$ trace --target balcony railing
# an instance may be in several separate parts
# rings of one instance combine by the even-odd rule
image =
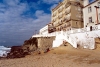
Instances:
[[[60,24],[58,23],[55,25],[58,26]]]
[[[52,22],[55,22],[57,20],[52,20]]]
[[[60,20],[59,22],[60,26],[62,24]]]
[[[59,9],[58,11],[59,13],[64,9]]]
[[[61,17],[62,19],[62,15],[57,17],[60,19]]]
[[[71,26],[70,22],[69,25],[68,23],[66,27],[70,27]]]
[[[66,15],[70,13],[72,11],[70,9],[66,9],[65,13]]]
[[[62,21],[64,22],[65,21],[65,17]]]
[[[70,16],[68,17],[66,17],[66,21],[68,21],[72,18]]]
[[[65,14],[66,15],[70,13],[70,11],[66,11]]]
[[[65,6],[65,8],[69,7],[71,4],[71,2],[68,2]]]

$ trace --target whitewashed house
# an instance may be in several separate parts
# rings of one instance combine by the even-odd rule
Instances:
[[[45,26],[39,30],[39,34],[48,34],[48,25]]]
[[[84,5],[83,12],[84,26],[85,27],[87,27],[100,24],[100,0],[84,0]],[[90,2],[91,1],[93,2]]]

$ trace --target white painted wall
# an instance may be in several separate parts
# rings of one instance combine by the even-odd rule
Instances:
[[[93,38],[100,37],[100,33],[99,35],[100,31],[100,30],[96,30],[97,31],[82,32],[84,33],[80,32],[82,33],[68,34],[70,35],[66,34],[62,34],[62,33],[56,36],[55,40],[53,42],[53,47],[58,47],[64,42],[62,41],[67,41],[68,42],[75,48],[77,48],[77,45],[79,45],[83,47],[83,48],[94,49],[95,49],[95,39]],[[64,32],[63,31],[63,33],[64,33]]]
[[[92,26],[92,25],[95,25],[97,23],[97,20],[96,20],[96,8],[94,6],[98,6],[98,3],[99,1],[96,2],[84,8],[83,8],[83,19],[84,19],[84,27],[86,27],[86,24],[87,26]],[[92,20],[94,23],[89,23],[89,17],[92,17]],[[92,12],[88,12],[88,7],[90,7],[91,6],[92,9]],[[87,5],[87,0],[84,1],[84,5]],[[100,8],[98,9],[98,16],[100,12]],[[100,23],[100,18],[98,17]],[[87,24],[88,24],[88,25]]]
[[[48,34],[48,25],[44,26],[44,27],[40,29],[39,34]]]
[[[89,1],[88,0],[84,0],[83,4],[84,3],[83,5],[85,6],[89,4]]]

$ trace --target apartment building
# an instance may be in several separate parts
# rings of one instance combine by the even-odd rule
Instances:
[[[49,28],[51,28],[50,32],[51,30],[51,32],[65,30],[69,30],[73,29],[82,28],[84,26],[83,23],[83,16],[82,11],[83,5],[83,1],[79,0],[64,0],[61,2],[53,9],[52,10],[51,23],[49,23]]]
[[[92,2],[88,2],[91,0],[84,0],[84,6],[83,11],[84,23],[84,27],[85,27],[89,26],[87,27],[95,25],[100,24],[100,0],[95,0]]]

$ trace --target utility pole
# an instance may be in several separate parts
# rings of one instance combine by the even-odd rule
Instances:
[[[96,25],[99,23],[98,18],[98,9],[99,7],[98,6],[94,6],[96,9],[96,14],[97,24]]]

